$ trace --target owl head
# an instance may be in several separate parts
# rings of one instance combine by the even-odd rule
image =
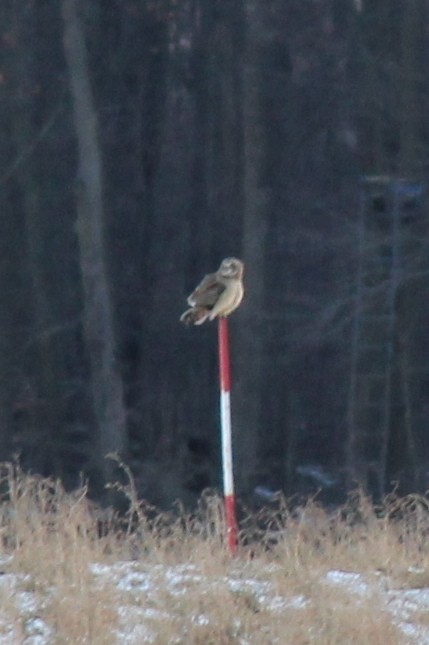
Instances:
[[[232,257],[228,257],[223,260],[219,268],[218,272],[222,277],[227,278],[236,278],[241,279],[243,274],[244,267],[243,262],[236,258]]]

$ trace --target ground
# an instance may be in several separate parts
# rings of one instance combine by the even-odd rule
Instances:
[[[234,557],[226,546],[222,499],[215,495],[204,496],[198,510],[191,515],[179,510],[169,514],[158,514],[137,498],[131,485],[129,490],[130,510],[124,518],[100,512],[88,499],[85,488],[70,495],[64,492],[58,482],[29,477],[9,467],[3,479],[5,494],[1,507],[0,534],[4,550],[0,560],[0,645],[123,645],[344,645],[348,643],[367,645],[429,645],[429,511],[426,497],[389,498],[379,507],[358,493],[343,507],[330,512],[311,500],[300,506],[281,500],[257,514],[241,515],[239,547]]]

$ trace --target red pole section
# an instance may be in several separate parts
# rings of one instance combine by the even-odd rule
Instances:
[[[231,384],[230,373],[229,339],[228,328],[228,321],[226,317],[219,317],[218,322],[219,371],[220,377],[220,401],[221,423],[222,453],[223,481],[225,513],[227,536],[227,544],[232,554],[236,553],[238,538],[238,530],[236,518],[235,498],[234,489],[231,432],[231,420],[230,397]]]

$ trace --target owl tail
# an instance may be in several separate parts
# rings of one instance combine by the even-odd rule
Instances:
[[[184,312],[180,317],[180,321],[186,325],[190,325],[192,324],[196,325],[200,325],[205,322],[205,321],[209,316],[210,312],[206,308],[198,307],[192,307]]]

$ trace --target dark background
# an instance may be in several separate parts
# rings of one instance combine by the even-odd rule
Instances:
[[[188,329],[178,323],[187,295],[205,273],[215,270],[223,256],[235,255],[246,262],[246,299],[230,321],[233,368],[233,430],[237,490],[244,497],[279,488],[287,494],[321,492],[327,501],[339,499],[358,484],[379,497],[396,485],[400,492],[425,491],[429,483],[429,217],[426,192],[429,98],[429,8],[427,0],[42,0],[2,0],[0,8],[0,460],[18,457],[23,468],[62,479],[69,489],[88,477],[96,497],[116,471],[104,454],[117,451],[132,468],[141,495],[164,507],[178,497],[191,505],[204,488],[220,486],[216,324]]]

